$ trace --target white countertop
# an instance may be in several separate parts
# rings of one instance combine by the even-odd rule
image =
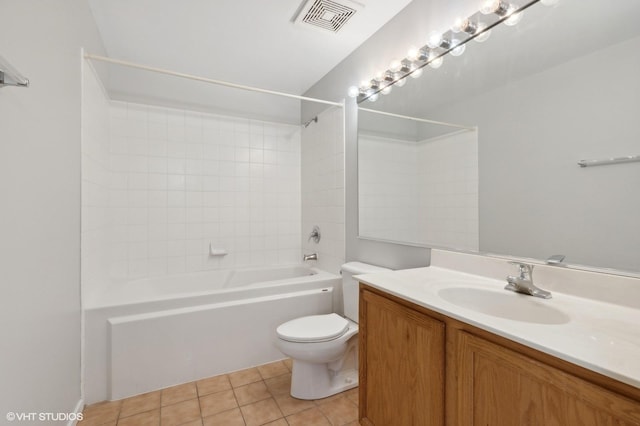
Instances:
[[[370,286],[450,317],[488,331],[636,387],[640,389],[640,309],[589,299],[554,291],[551,299],[545,300],[504,290],[506,280],[498,280],[435,266],[431,267],[358,275],[356,279]],[[534,303],[544,312],[558,313],[559,320],[552,324],[547,324],[513,320],[479,312],[470,308],[465,308],[444,299],[437,293],[441,290],[456,287],[471,287],[496,293],[501,303]],[[542,283],[535,284],[544,289]]]

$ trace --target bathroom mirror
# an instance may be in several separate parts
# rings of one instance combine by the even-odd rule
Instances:
[[[516,26],[499,25],[484,43],[469,42],[462,57],[446,56],[440,69],[425,68],[425,74],[375,101],[361,103],[358,119],[360,237],[408,244],[540,259],[562,252],[567,264],[614,269],[624,273],[640,274],[640,162],[580,167],[578,161],[640,155],[640,26],[636,22],[640,14],[640,1],[624,0],[615,3],[598,0],[562,0],[549,8],[539,2],[525,11],[523,20]],[[362,108],[478,128],[475,132],[445,131],[443,126],[371,113]],[[473,184],[473,148],[477,159],[477,181]],[[408,183],[402,191],[392,187],[404,177]],[[438,214],[428,208],[428,200],[444,209]],[[401,158],[411,158],[415,166],[401,166]],[[466,197],[455,195],[464,185]],[[422,175],[413,179],[401,175],[415,173]],[[460,155],[456,162],[447,150]],[[477,204],[470,202],[476,190]]]

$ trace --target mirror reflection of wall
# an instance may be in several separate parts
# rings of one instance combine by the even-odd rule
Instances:
[[[478,225],[478,182],[477,131],[473,128],[435,124],[413,119],[387,116],[361,109],[359,115],[358,147],[359,197],[359,233],[361,237],[390,241],[399,241],[417,245],[452,247],[476,252],[479,248]]]
[[[462,57],[447,57],[439,70],[427,69],[421,78],[413,80],[372,104],[368,102],[362,106],[409,116],[462,123],[478,127],[478,176],[479,252],[542,259],[557,253],[565,253],[567,263],[640,273],[640,200],[637,189],[640,178],[640,162],[583,168],[576,164],[581,159],[602,159],[640,154],[640,78],[640,27],[635,22],[640,14],[640,1],[626,0],[613,3],[599,0],[561,0],[554,8],[537,4],[528,9],[521,23],[514,27],[495,27],[490,39],[483,44],[471,43]],[[462,248],[459,244],[443,244],[456,250]]]

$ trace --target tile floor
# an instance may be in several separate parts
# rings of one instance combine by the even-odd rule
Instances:
[[[97,403],[84,408],[84,420],[78,426],[106,425],[111,426],[215,426],[245,426],[268,425],[275,426],[358,425],[358,392],[357,388],[321,400],[309,401],[295,399],[290,396],[291,360],[285,360],[156,391],[117,401]]]

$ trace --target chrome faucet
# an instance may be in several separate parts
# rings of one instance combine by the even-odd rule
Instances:
[[[317,253],[314,253],[310,254],[303,254],[303,261],[313,260],[317,260]]]
[[[534,285],[532,276],[534,266],[532,265],[519,262],[508,262],[517,265],[519,268],[519,276],[508,276],[507,279],[508,284],[504,288],[512,291],[546,299],[550,299],[552,296],[550,292],[541,289]]]

